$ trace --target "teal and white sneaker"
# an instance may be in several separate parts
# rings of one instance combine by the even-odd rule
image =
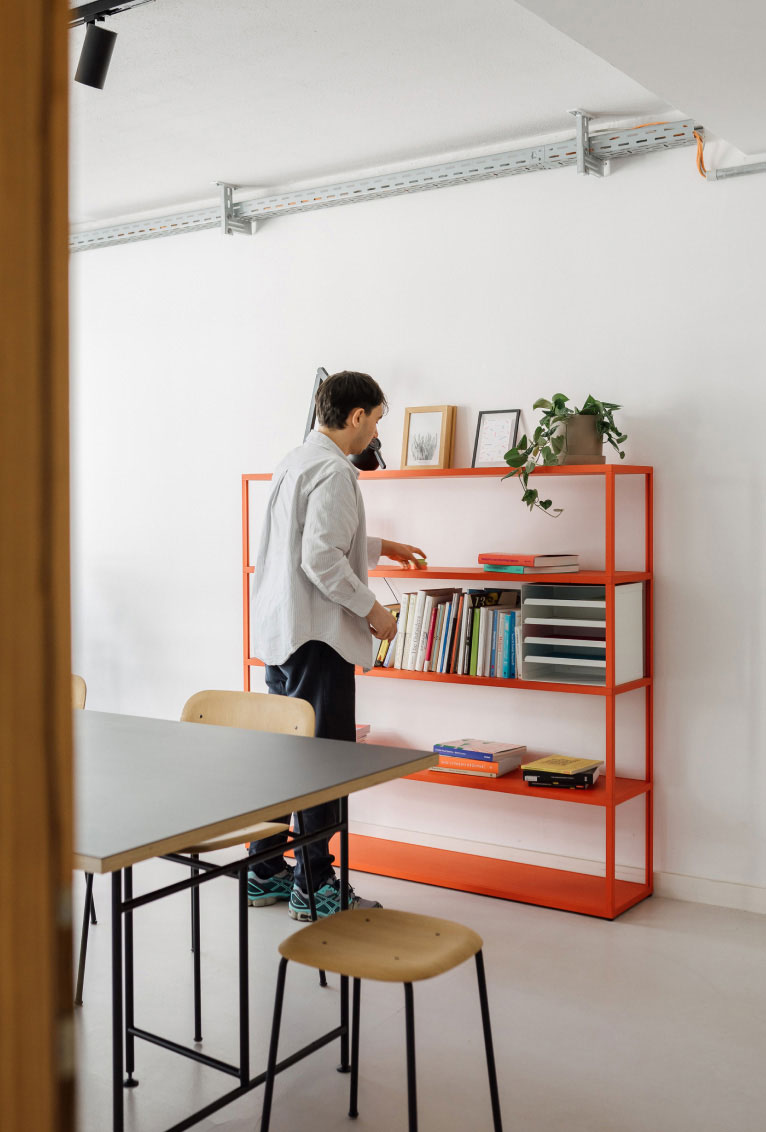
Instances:
[[[279,873],[267,879],[262,879],[252,870],[248,871],[248,905],[254,907],[260,907],[272,905],[281,900],[285,901],[290,899],[293,886],[293,878],[292,869],[286,868]]]
[[[327,917],[339,911],[341,906],[340,891],[340,881],[336,876],[316,890],[315,899],[317,918]],[[300,921],[311,922],[311,914],[308,895],[294,885],[290,897],[288,912],[291,918]],[[353,889],[349,884],[348,891],[348,908],[357,910],[383,907],[378,901],[364,899],[356,895]]]

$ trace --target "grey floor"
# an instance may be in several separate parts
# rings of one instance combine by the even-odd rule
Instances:
[[[381,878],[353,875],[357,890],[389,906],[451,918],[469,924],[483,936],[505,1132],[720,1132],[763,1132],[766,1122],[766,916],[652,898],[612,922]],[[346,1117],[348,1077],[336,1073],[337,1048],[326,1048],[278,1077],[271,1128],[273,1132],[404,1131],[407,1126],[405,1077],[403,992],[397,984],[363,984],[359,1119]],[[425,1132],[492,1129],[473,964],[415,986],[420,1131]],[[136,1024],[190,1045],[193,1037],[188,895],[180,895],[136,912]],[[91,930],[83,1007],[76,1010],[79,1080],[79,1132],[107,1132],[111,1128],[109,880],[97,877],[94,888],[100,925]],[[224,878],[202,888],[203,1051],[226,1060],[237,1061],[236,984],[236,884]],[[230,1088],[230,1079],[148,1044],[137,1043],[138,1088],[126,1094],[126,1132],[160,1132]],[[296,928],[282,905],[250,911],[251,949],[252,1068],[265,1065],[280,940]],[[339,980],[320,990],[314,972],[291,965],[288,974],[280,1056],[336,1024]],[[258,1089],[197,1125],[200,1132],[258,1132],[262,1091]],[[135,870],[135,893],[179,877],[177,867],[153,861]],[[75,905],[81,909],[82,879],[77,878]]]

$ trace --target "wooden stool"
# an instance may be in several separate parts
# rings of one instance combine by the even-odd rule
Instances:
[[[414,1033],[413,983],[448,971],[475,955],[494,1127],[495,1132],[502,1132],[501,1118],[482,951],[482,938],[471,929],[451,921],[388,909],[365,910],[347,910],[317,921],[283,941],[279,948],[282,957],[279,968],[262,1116],[261,1132],[268,1132],[287,964],[291,960],[318,969],[322,968],[353,979],[350,1100],[349,1117],[358,1116],[357,1104],[361,978],[404,983],[405,996],[409,1131],[417,1132],[417,1118]]]

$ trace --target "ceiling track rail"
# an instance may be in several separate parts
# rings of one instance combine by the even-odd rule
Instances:
[[[581,172],[607,172],[609,161],[695,144],[694,131],[701,129],[691,120],[588,133],[586,120],[584,129],[578,117],[578,132],[575,137],[556,144],[546,144],[360,179],[257,197],[224,206],[177,212],[151,218],[127,220],[116,225],[73,232],[70,237],[70,250],[74,252],[107,247],[216,228],[228,233],[254,231],[256,222],[270,218],[503,177],[571,166],[578,167]]]

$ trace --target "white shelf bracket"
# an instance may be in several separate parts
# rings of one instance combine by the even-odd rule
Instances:
[[[256,228],[256,221],[252,219],[246,219],[234,213],[233,191],[237,186],[223,182],[215,182],[221,189],[221,230],[223,235],[231,235],[235,234],[254,235]]]
[[[602,177],[609,173],[609,165],[607,161],[594,157],[590,150],[590,140],[588,126],[591,116],[581,110],[572,110],[568,112],[576,119],[577,173],[585,175],[591,174]]]

